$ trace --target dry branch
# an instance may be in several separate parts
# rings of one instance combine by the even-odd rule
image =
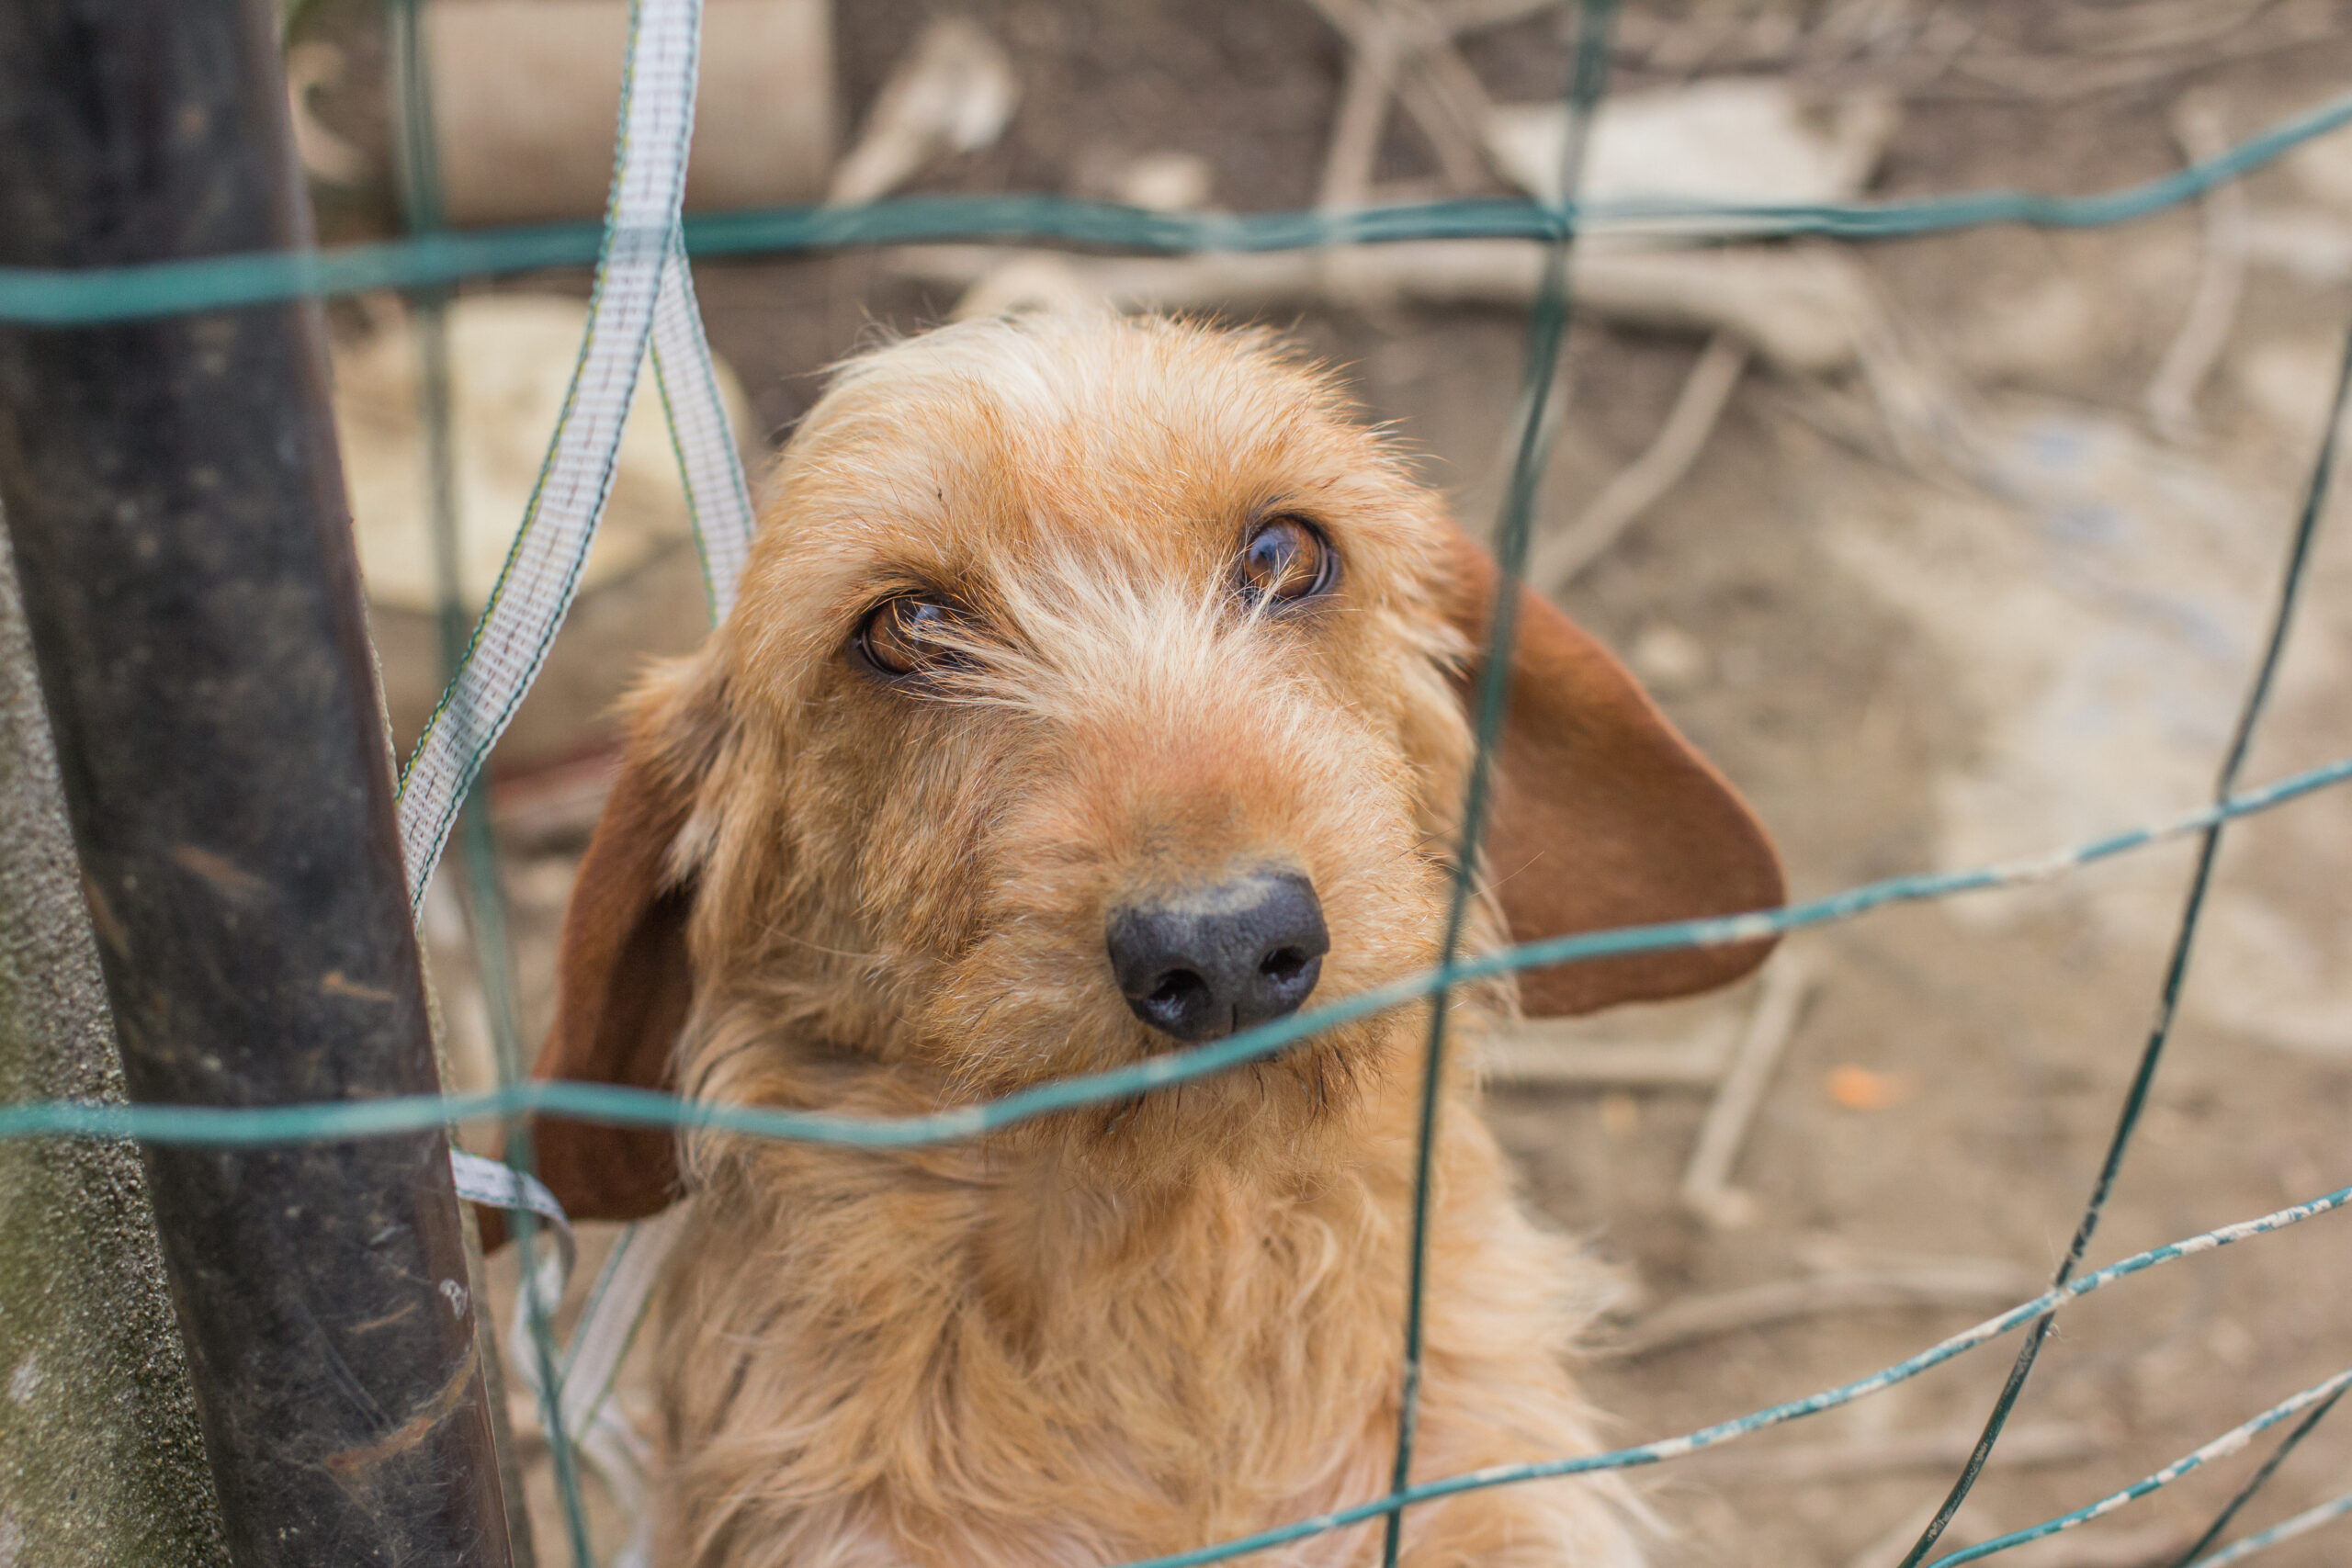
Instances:
[[[1679,1190],[1684,1207],[1719,1225],[1744,1224],[1752,1210],[1752,1199],[1731,1187],[1729,1179],[1783,1051],[1815,981],[1809,967],[1784,949],[1765,969],[1757,1004],[1702,1129]]]
[[[2040,1278],[2012,1264],[1990,1259],[1957,1259],[1931,1264],[1894,1269],[1841,1270],[1679,1301],[1638,1321],[1620,1344],[1617,1352],[1630,1359],[1710,1337],[1824,1314],[1897,1308],[2001,1308],[2031,1298],[2041,1288]]]
[[[1967,1460],[1981,1433],[1980,1424],[1944,1429],[1751,1450],[1741,1448],[1702,1451],[1694,1457],[1713,1478],[1723,1481],[1798,1484],[1867,1479],[1914,1471],[1955,1471]],[[1987,1463],[1994,1468],[2021,1469],[2071,1464],[2099,1453],[2107,1445],[2098,1428],[2078,1423],[2020,1424],[2007,1427]]]
[[[1702,450],[1748,362],[1749,346],[1726,332],[1712,336],[1688,377],[1675,404],[1648,449],[1615,477],[1567,527],[1541,540],[1534,552],[1527,576],[1543,592],[1557,595],[1592,562],[1607,552],[1632,525],[1681,479]]]
[[[1552,1043],[1522,1034],[1488,1040],[1479,1051],[1479,1066],[1488,1081],[1523,1088],[1705,1088],[1719,1082],[1727,1063],[1729,1040],[1720,1038],[1674,1042]]]
[[[1670,251],[1634,250],[1602,243],[1580,246],[1571,266],[1578,310],[1649,328],[1731,334],[1777,368],[1799,374],[1833,371],[1856,363],[1869,302],[1849,261],[1826,252],[1731,248]],[[1123,310],[1206,310],[1245,314],[1335,302],[1330,280],[1317,253],[1212,254],[1187,257],[1083,259],[967,245],[905,247],[889,254],[885,265],[900,276],[967,289],[955,312],[963,318],[1020,308],[1105,305]],[[1544,261],[1539,248],[1521,241],[1435,240],[1360,247],[1351,254],[1348,283],[1403,303],[1525,309],[1535,298]]]
[[[1487,166],[1478,134],[1485,105],[1484,86],[1453,48],[1452,25],[1415,0],[1308,0],[1320,16],[1349,41],[1354,55],[1334,136],[1335,148],[1342,140],[1358,79],[1367,65],[1381,77],[1374,110],[1385,110],[1390,88],[1430,144],[1450,186],[1458,190],[1476,189],[1487,182]],[[1364,183],[1368,185],[1384,113],[1373,113],[1371,136],[1364,149]]]
[[[2226,347],[2244,288],[2249,207],[2244,186],[2232,180],[2214,186],[2204,197],[2206,223],[2198,280],[2187,311],[2148,388],[2144,403],[2158,432],[2176,442],[2194,433],[2196,393]],[[2173,130],[2189,164],[2211,161],[2227,152],[2227,141],[2218,105],[2203,96],[2191,96],[2176,106]]]
[[[1334,117],[1318,192],[1318,206],[1328,211],[1350,210],[1363,206],[1369,190],[1404,44],[1385,8],[1367,7],[1359,26],[1350,31],[1351,53],[1339,106]]]

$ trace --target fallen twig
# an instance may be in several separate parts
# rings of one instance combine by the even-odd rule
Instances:
[[[1485,105],[1484,86],[1453,45],[1455,28],[1416,0],[1308,0],[1326,21],[1349,40],[1354,55],[1334,138],[1335,151],[1341,142],[1357,82],[1367,64],[1381,75],[1364,150],[1364,183],[1367,186],[1390,90],[1427,139],[1450,186],[1458,190],[1476,189],[1487,182],[1487,164],[1479,136]]]
[[[2087,15],[2069,10],[2057,19],[2069,49],[2087,55],[2156,52],[2206,43],[2252,23],[2263,12],[2275,8],[2280,0],[2238,0],[2233,6],[2220,0],[2148,0],[2145,4],[2121,10],[2102,9]]]
[[[1543,591],[1557,595],[1615,543],[1624,531],[1680,479],[1702,450],[1747,366],[1750,351],[1746,342],[1721,331],[1712,337],[1690,373],[1673,408],[1649,447],[1614,478],[1568,526],[1539,541],[1527,574]]]
[[[995,142],[1011,118],[1020,96],[1020,78],[1011,57],[986,31],[968,19],[949,16],[934,20],[919,35],[881,88],[859,137],[834,169],[825,201],[831,206],[854,205],[883,197],[943,155],[967,152]]]
[[[1486,1041],[1479,1051],[1479,1068],[1489,1082],[1529,1088],[1675,1088],[1713,1086],[1723,1077],[1734,1044],[1727,1030],[1687,1041],[1554,1043],[1544,1040],[1532,1028]]]
[[[1351,47],[1339,106],[1334,117],[1318,193],[1318,207],[1329,211],[1350,210],[1363,206],[1369,190],[1403,45],[1387,8],[1367,6],[1360,17],[1351,17],[1346,33]]]
[[[2206,221],[2199,276],[2188,308],[2148,388],[2144,402],[2156,431],[2176,443],[2195,433],[2195,395],[2226,346],[2243,289],[2247,246],[2248,206],[2244,186],[2234,181],[2216,185],[2203,198]],[[2193,164],[2222,156],[2228,143],[2217,104],[2199,95],[2186,97],[2176,107],[2172,125],[2186,159]]]
[[[2039,1277],[2014,1265],[1996,1260],[1957,1259],[1928,1265],[1890,1269],[1841,1270],[1679,1301],[1639,1320],[1618,1345],[1617,1353],[1631,1359],[1705,1338],[1825,1314],[1895,1308],[2001,1307],[2032,1297],[2042,1285]]]
[[[1723,1481],[1804,1483],[1868,1479],[1903,1472],[1953,1470],[1965,1461],[1982,1434],[1979,1423],[1948,1429],[1783,1446],[1777,1449],[1703,1450],[1697,1456],[1712,1477]],[[2077,1423],[2019,1424],[2007,1428],[1988,1462],[1992,1467],[2017,1469],[2072,1464],[2098,1453],[2107,1446],[2098,1427]]]
[[[2156,58],[2132,56],[2098,58],[2051,57],[2007,51],[1961,54],[1951,61],[1952,71],[2012,95],[2056,101],[2149,85],[2165,80],[2311,44],[2328,36],[2334,21],[2324,7],[2315,11],[2289,10],[2284,27],[2253,39],[2235,39]],[[1917,99],[1984,96],[1952,92],[1916,91],[1909,96]]]
[[[1799,375],[1836,370],[1855,363],[1870,302],[1847,259],[1827,253],[1742,247],[1657,251],[1580,245],[1570,267],[1578,310],[1656,329],[1729,333],[1777,368]],[[888,254],[885,265],[901,276],[967,289],[955,311],[962,318],[1034,305],[1104,304],[1122,310],[1223,310],[1240,313],[1329,302],[1335,296],[1316,253],[1211,254],[1176,258],[1075,258],[967,245],[906,247]],[[1517,241],[1436,240],[1362,247],[1351,254],[1351,282],[1368,284],[1399,301],[1442,307],[1489,306],[1523,310],[1535,298],[1544,261],[1538,249]]]
[[[1815,984],[1815,976],[1804,963],[1784,950],[1765,969],[1756,1006],[1702,1129],[1679,1190],[1684,1206],[1714,1224],[1732,1227],[1745,1223],[1751,1215],[1754,1201],[1730,1185],[1730,1177],[1783,1050]]]

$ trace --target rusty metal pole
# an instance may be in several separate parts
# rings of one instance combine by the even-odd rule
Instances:
[[[430,1092],[437,1084],[393,815],[391,759],[369,651],[326,386],[321,313],[314,304],[277,304],[138,322],[0,331],[0,491],[131,1099],[155,1102],[257,1105]],[[240,1568],[505,1568],[510,1560],[461,1232],[443,1136],[230,1150],[148,1146],[143,1154],[229,1547]],[[307,245],[311,223],[290,147],[271,0],[6,0],[0,15],[0,265],[67,268]]]

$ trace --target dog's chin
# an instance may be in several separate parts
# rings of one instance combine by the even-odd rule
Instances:
[[[1333,1136],[1344,1140],[1424,1029],[1420,1010],[1406,1008],[1324,1027],[1257,1057],[1179,1081],[1161,1081],[1136,1093],[1035,1118],[1009,1130],[1001,1146],[1023,1146],[1144,1179],[1238,1168],[1286,1166],[1328,1156]],[[1171,1065],[1235,1037],[1188,1043],[1144,1024],[1114,998],[1077,997],[992,974],[959,976],[939,991],[917,1026],[910,1061],[935,1084],[941,1105],[967,1105],[1146,1065]],[[1327,973],[1306,1007],[1319,1009],[1387,978],[1385,974]],[[978,1057],[969,1050],[970,1041],[1020,1039],[1028,1049]]]
[[[1214,1172],[1243,1177],[1316,1168],[1329,1156],[1333,1141],[1348,1140],[1374,1088],[1389,1069],[1394,1033],[1359,1021],[1288,1043],[1272,1055],[1180,1082],[1159,1084],[1140,1093],[1039,1119],[1022,1129],[1019,1141],[1036,1150],[1051,1149],[1073,1172],[1085,1171],[1110,1186],[1146,1188],[1189,1184]],[[1125,1054],[1125,1063],[1169,1056],[1193,1047],[1136,1030]]]

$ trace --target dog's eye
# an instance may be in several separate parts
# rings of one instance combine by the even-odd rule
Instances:
[[[905,594],[886,600],[873,608],[861,623],[853,642],[857,652],[866,662],[886,674],[902,676],[957,660],[955,634],[961,628],[962,618],[951,606]]]
[[[1248,598],[1274,605],[1297,602],[1328,591],[1336,576],[1337,554],[1313,526],[1295,517],[1277,517],[1261,525],[1246,544],[1238,569],[1238,586]]]

